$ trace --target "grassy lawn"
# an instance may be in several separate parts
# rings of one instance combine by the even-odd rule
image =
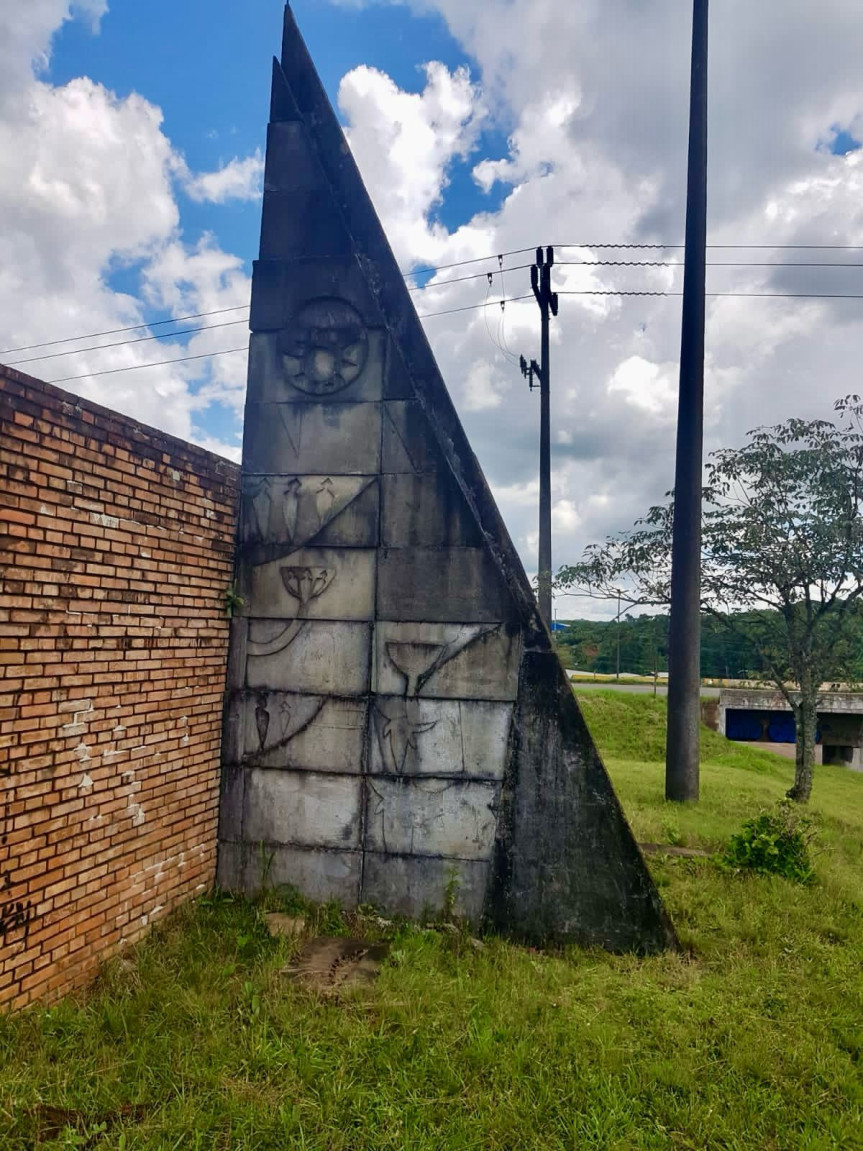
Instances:
[[[377,983],[336,1001],[316,997],[279,974],[298,944],[268,937],[256,907],[224,899],[203,900],[174,916],[125,959],[111,963],[90,994],[0,1021],[0,1145],[4,1151],[38,1147],[262,1149],[305,1148],[332,1151],[448,1151],[458,1149],[768,1149],[863,1148],[863,776],[819,766],[812,805],[818,828],[817,884],[806,889],[777,878],[731,875],[710,859],[652,856],[650,863],[685,945],[685,954],[646,959],[575,950],[548,955],[488,938],[480,951],[467,938],[403,925],[391,931],[392,953]],[[778,800],[791,781],[793,762],[705,737],[701,805],[686,810],[663,803],[663,699],[592,691],[582,702],[639,839],[717,849],[744,819]],[[34,1143],[45,1105],[81,1114],[76,1126]],[[315,924],[325,932],[370,931],[375,922],[322,908]]]

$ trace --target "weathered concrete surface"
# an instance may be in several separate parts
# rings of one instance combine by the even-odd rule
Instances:
[[[259,691],[234,694],[228,701],[226,730],[223,745],[223,759],[226,764],[315,771],[360,772],[362,764],[367,723],[367,700],[277,692]]]
[[[379,694],[510,701],[516,698],[521,644],[521,633],[501,624],[435,624],[410,622],[400,623],[379,619],[375,627],[375,652],[373,690]]]
[[[372,550],[319,548],[315,547],[289,552],[284,558],[256,565],[250,570],[249,586],[241,585],[239,589],[244,599],[243,613],[255,618],[358,620],[372,620],[375,613],[376,553]]]
[[[394,779],[380,777],[370,781],[366,822],[366,846],[368,850],[388,854],[443,857],[448,859],[485,861],[490,857],[494,840],[497,804],[500,790],[497,784],[470,780],[402,778]]]
[[[465,776],[502,779],[508,751],[513,709],[512,705],[467,700],[407,699],[401,696],[390,697],[378,694],[374,701],[374,714],[370,728],[370,770],[372,774],[412,775]]]
[[[237,686],[344,696],[362,694],[369,689],[370,625],[363,623],[268,620],[249,620],[246,679]]]
[[[447,393],[405,285],[335,118],[288,9],[281,61],[274,65],[260,260],[255,265],[236,586],[244,602],[233,624],[225,718],[220,878],[226,886],[251,892],[266,884],[291,883],[311,898],[374,903],[386,911],[415,915],[450,904],[474,922],[485,916],[506,932],[650,951],[674,944],[674,936],[537,612],[534,595]]]
[[[359,777],[320,773],[250,769],[246,773],[243,819],[243,837],[254,843],[287,845],[296,847],[358,849],[362,808],[362,785]]]

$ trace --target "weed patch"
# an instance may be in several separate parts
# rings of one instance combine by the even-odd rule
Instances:
[[[346,915],[332,905],[316,908],[286,891],[270,891],[256,904],[216,894],[183,908],[122,959],[107,964],[95,987],[54,1006],[0,1019],[0,1148],[10,1151],[88,1146],[88,1151],[576,1151],[822,1151],[863,1149],[863,777],[832,767],[817,768],[811,808],[818,825],[817,884],[792,885],[781,875],[753,872],[746,882],[714,860],[745,822],[773,809],[789,786],[794,763],[748,749],[724,748],[702,764],[702,801],[681,807],[665,803],[662,762],[633,755],[633,746],[659,747],[656,724],[615,736],[609,705],[601,705],[597,739],[638,840],[709,854],[652,854],[648,861],[684,944],[684,952],[644,958],[571,948],[546,953],[489,936],[480,945],[456,925],[437,929],[381,918],[369,907]],[[322,996],[286,976],[312,935],[390,945],[374,981]],[[304,917],[307,933],[269,934],[268,913]]]
[[[741,830],[732,836],[722,858],[724,864],[732,869],[776,874],[793,881],[804,884],[811,883],[815,877],[810,856],[809,846],[814,835],[811,818],[802,814],[787,799],[780,802],[774,812],[764,812],[745,822]]]

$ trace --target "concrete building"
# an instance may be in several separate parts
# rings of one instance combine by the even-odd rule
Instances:
[[[729,740],[762,744],[769,749],[782,751],[795,745],[796,731],[792,710],[779,690],[738,688],[721,690],[718,700],[705,704],[705,720]],[[863,693],[843,692],[824,692],[818,706],[819,721],[816,750],[819,762],[843,765],[863,772]]]

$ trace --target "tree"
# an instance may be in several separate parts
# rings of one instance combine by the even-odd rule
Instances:
[[[734,613],[747,612],[745,638],[754,645],[767,673],[794,713],[797,731],[795,781],[788,795],[805,803],[811,794],[818,704],[823,684],[849,678],[859,662],[858,644],[863,581],[863,400],[854,394],[835,403],[836,421],[794,419],[750,432],[743,448],[718,450],[708,459],[704,492],[702,559],[702,609],[731,632],[742,634]],[[654,507],[627,532],[587,548],[580,564],[560,569],[555,583],[560,589],[580,588],[598,596],[615,600],[623,587],[629,602],[657,606],[669,603],[673,492],[668,503]]]

